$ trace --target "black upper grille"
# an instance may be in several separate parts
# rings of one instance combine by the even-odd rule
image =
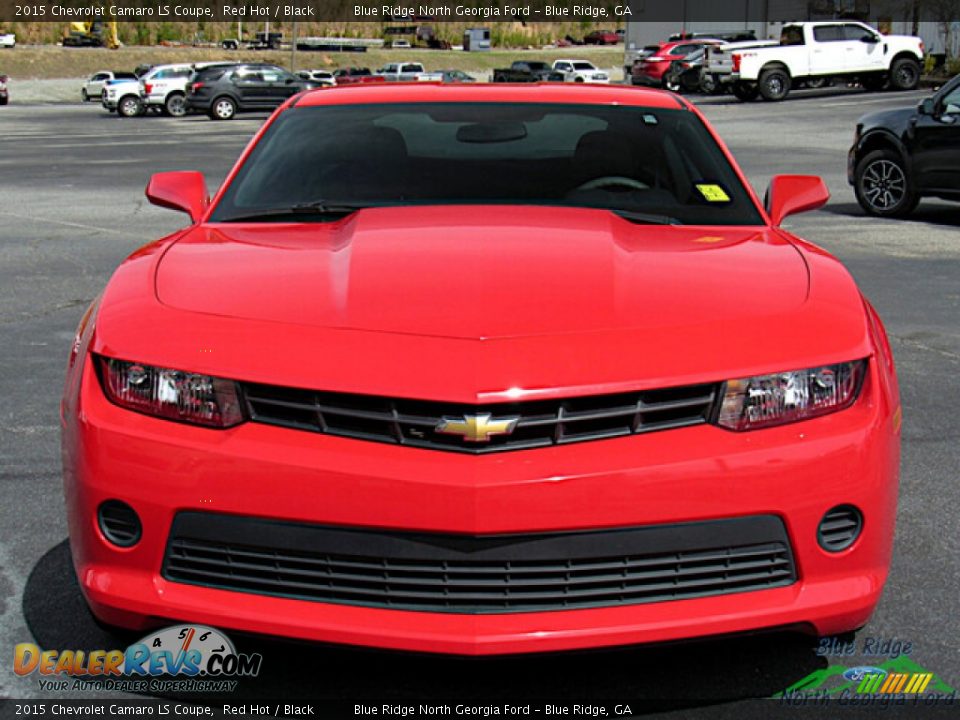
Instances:
[[[475,536],[333,528],[186,511],[175,518],[162,574],[169,580],[246,592],[325,602],[398,609],[475,614],[569,609],[665,601],[787,586],[795,581],[794,563],[782,521],[770,515],[729,520],[598,531],[513,535]]]
[[[253,421],[333,435],[426,448],[475,453],[534,448],[682,427],[702,423],[708,419],[718,391],[718,384],[710,384],[553,400],[477,405],[412,400],[353,394],[324,392],[245,383],[243,389],[249,416]],[[437,428],[446,419],[458,419],[479,414],[490,415],[493,421],[508,418],[517,420],[510,434],[492,435],[487,442],[469,442],[459,435],[438,432]]]

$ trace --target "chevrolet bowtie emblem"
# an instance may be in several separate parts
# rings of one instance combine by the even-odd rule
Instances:
[[[492,436],[512,433],[519,421],[519,417],[503,417],[494,419],[490,413],[485,414],[467,415],[458,418],[454,417],[443,417],[436,427],[436,433],[453,434],[462,436],[466,442],[480,443],[489,442]]]

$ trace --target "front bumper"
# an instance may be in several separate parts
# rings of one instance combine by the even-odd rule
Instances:
[[[663,641],[800,624],[823,636],[863,626],[879,599],[891,556],[899,461],[899,435],[877,363],[873,363],[861,396],[851,409],[811,421],[739,435],[708,425],[550,448],[475,456],[394,446],[247,423],[223,432],[187,426],[126,412],[105,400],[89,360],[83,369],[76,404],[64,416],[64,478],[73,556],[80,587],[96,615],[107,622],[137,629],[174,620],[204,623],[229,629],[319,641],[470,655],[545,651]],[[173,582],[160,572],[175,515],[191,511],[333,526],[479,535],[638,527],[770,514],[783,520],[796,566],[797,581],[784,587],[681,600],[569,610],[475,614],[386,609],[261,595]],[[854,504],[864,513],[864,531],[851,548],[829,554],[817,544],[817,527],[825,511],[840,504]],[[130,503],[143,520],[143,537],[133,548],[121,549],[108,543],[97,528],[96,508],[108,498]]]

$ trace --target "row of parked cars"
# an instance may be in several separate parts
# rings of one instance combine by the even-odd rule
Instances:
[[[191,112],[205,113],[215,120],[230,120],[239,112],[271,110],[293,95],[307,89],[372,82],[431,80],[446,82],[473,82],[474,78],[458,69],[426,73],[420,63],[392,63],[374,73],[367,68],[343,68],[335,71],[319,70],[304,70],[295,74],[281,67],[265,63],[242,63],[225,61],[217,62],[140,66],[131,72],[100,71],[89,77],[81,89],[81,98],[85,101],[99,100],[104,109],[127,118],[139,116],[154,110],[176,118]]]
[[[746,102],[759,97],[772,101],[784,100],[793,88],[818,87],[839,80],[857,82],[869,91],[889,87],[899,90],[916,89],[920,79],[924,53],[923,41],[919,37],[882,34],[868,25],[853,21],[822,21],[787,24],[783,26],[779,40],[759,40],[751,34],[705,34],[676,36],[661,44],[644,48],[633,62],[631,76],[632,84],[662,87],[675,91],[730,92]]]
[[[493,82],[565,82],[588,83],[610,83],[610,74],[600,69],[589,61],[574,59],[557,59],[552,64],[542,61],[514,61],[509,68],[494,70],[491,78]]]

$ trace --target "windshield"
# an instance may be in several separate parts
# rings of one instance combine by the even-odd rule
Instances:
[[[284,111],[266,131],[222,197],[210,219],[215,222],[249,219],[285,208],[288,213],[307,205],[372,206],[447,204],[515,204],[590,207],[662,216],[683,224],[759,225],[763,220],[728,161],[701,121],[687,110],[598,105],[513,103],[407,103],[300,107]]]

